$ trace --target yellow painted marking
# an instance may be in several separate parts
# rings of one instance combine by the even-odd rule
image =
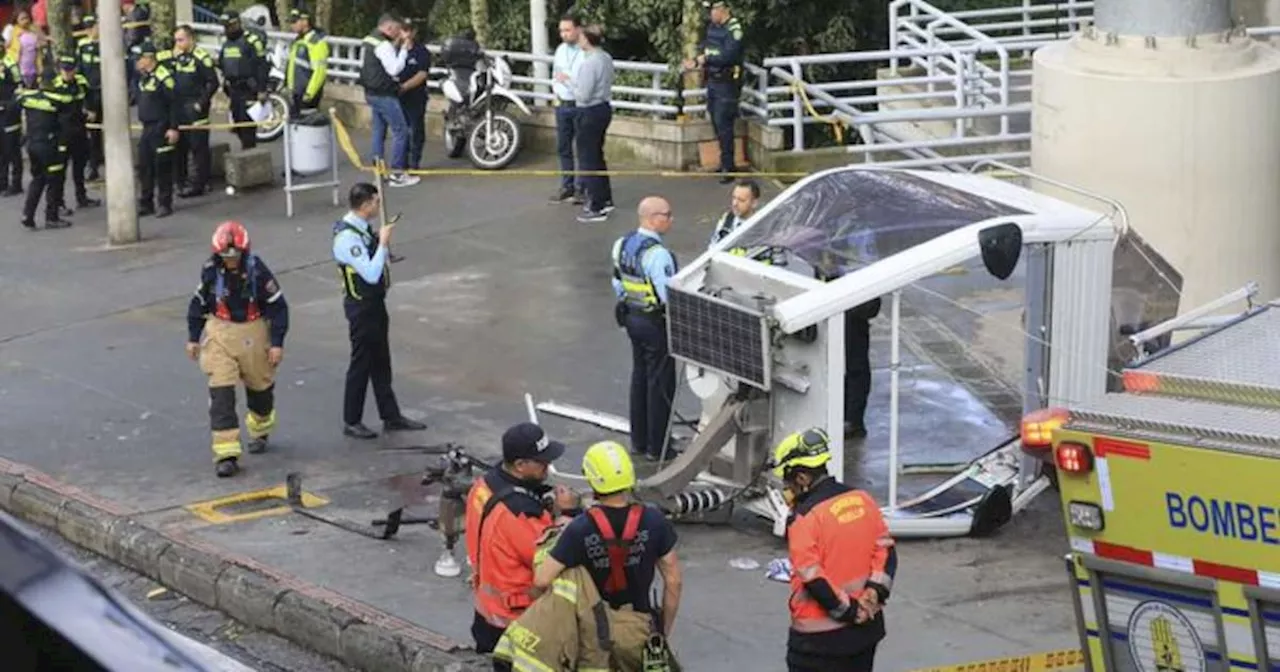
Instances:
[[[236,494],[212,500],[190,504],[184,507],[190,512],[211,524],[223,524],[253,520],[265,517],[287,514],[293,509],[286,504],[281,506],[239,514],[228,514],[218,511],[218,509],[237,504],[268,499],[286,500],[287,491],[283,484],[272,488]],[[328,499],[306,492],[302,492],[302,503],[305,508],[315,508],[329,503]]]
[[[921,669],[912,672],[1046,672],[1081,668],[1084,664],[1084,656],[1080,650],[1060,650],[1013,657]]]

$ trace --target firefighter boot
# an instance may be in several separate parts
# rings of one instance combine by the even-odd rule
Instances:
[[[265,436],[251,438],[247,444],[246,448],[248,453],[255,454],[260,454],[266,452],[268,445],[268,436],[264,435]]]
[[[218,477],[222,478],[233,477],[239,470],[237,458],[226,458],[216,462],[216,473]]]

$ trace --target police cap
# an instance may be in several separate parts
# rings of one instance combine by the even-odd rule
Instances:
[[[289,20],[291,23],[303,20],[310,20],[311,18],[309,13],[296,7],[289,12]]]
[[[156,45],[150,41],[146,41],[136,47],[135,48],[135,53],[140,56],[156,56],[157,52]]]
[[[532,460],[550,464],[564,454],[565,446],[562,442],[550,440],[540,426],[529,422],[525,422],[510,427],[502,437],[503,460],[509,463],[519,459]]]
[[[87,28],[96,24],[96,16],[92,14],[87,14],[82,19],[82,25]]]
[[[704,1],[702,4],[704,8],[708,9],[719,8],[723,8],[725,9],[729,8],[729,3],[723,0],[716,0],[714,1]]]
[[[230,12],[223,12],[219,17],[222,24],[226,25],[239,24],[241,20],[239,14]]]
[[[75,70],[78,65],[76,57],[70,54],[65,54],[59,57],[59,67],[63,70]]]

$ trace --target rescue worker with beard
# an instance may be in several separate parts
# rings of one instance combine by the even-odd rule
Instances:
[[[276,423],[274,396],[275,372],[283,357],[283,347],[289,324],[288,307],[279,284],[264,262],[251,252],[249,234],[243,225],[232,220],[218,225],[212,237],[212,255],[202,268],[200,282],[188,307],[188,341],[185,349],[190,358],[199,361],[201,369],[209,378],[209,409],[216,474],[220,477],[232,477],[239,469],[238,461],[241,456],[240,425],[236,410],[236,384],[245,386],[247,411],[245,423],[250,439],[248,449],[251,454],[266,451],[268,437]]]
[[[579,512],[579,497],[563,487],[553,488],[546,484],[550,464],[564,454],[565,444],[550,440],[539,425],[526,422],[511,426],[502,436],[502,463],[475,481],[467,497],[465,511],[465,531],[475,604],[472,632],[478,653],[491,653],[508,625],[522,614],[535,600],[533,565],[537,541],[556,521],[556,513],[569,518]],[[544,497],[554,492],[554,509],[544,504]],[[495,670],[511,670],[509,665],[495,660]]]
[[[223,76],[223,89],[228,97],[230,111],[233,121],[238,124],[252,122],[248,109],[252,101],[266,101],[270,66],[267,57],[267,42],[258,32],[244,30],[239,15],[231,13],[223,13],[220,18],[224,28],[224,41],[220,50],[217,65]],[[257,143],[256,129],[250,125],[234,129],[243,150],[254,149]]]
[[[313,110],[319,107],[327,76],[327,61],[330,55],[330,48],[326,40],[327,34],[313,26],[311,15],[295,8],[289,14],[292,30],[298,36],[291,45],[286,70],[286,89],[292,98],[291,109],[295,116],[306,110]]]
[[[788,672],[871,672],[876,648],[886,634],[882,609],[889,596],[897,566],[896,548],[877,503],[864,491],[851,489],[832,478],[827,466],[831,458],[829,436],[822,428],[814,428],[786,436],[777,446],[771,463],[775,475],[784,481],[784,496],[793,511],[787,522],[787,541],[792,569],[790,607],[791,619],[786,658]]]
[[[709,247],[713,247],[736,230],[746,221],[756,214],[761,193],[759,185],[753,180],[745,179],[739,181],[732,190],[730,208],[718,220],[710,238]],[[769,246],[758,250],[752,257],[767,264],[782,266],[786,264],[786,252],[784,248]],[[738,256],[747,256],[749,251],[746,247],[736,246],[725,251]]]
[[[36,229],[34,216],[41,197],[45,196],[45,229],[64,228],[70,226],[71,222],[61,219],[59,211],[63,197],[65,156],[62,147],[64,110],[72,103],[70,96],[49,88],[24,90],[18,94],[19,102],[25,112],[27,150],[31,166],[32,177],[25,199],[22,224],[28,229]]]
[[[172,214],[174,171],[173,158],[179,137],[179,107],[175,92],[176,84],[170,69],[157,63],[157,49],[152,43],[146,43],[139,50],[137,64],[139,79],[136,92],[138,117],[143,127],[138,146],[139,169],[141,193],[139,199],[138,216],[155,214],[159,219]],[[159,210],[155,209],[155,197],[158,189]]]
[[[197,44],[194,32],[190,26],[181,25],[174,32],[175,43],[174,55],[168,67],[173,71],[181,124],[187,126],[208,127],[210,104],[219,84],[214,62],[210,54]],[[176,154],[177,166],[176,175],[182,186],[178,195],[184,199],[205,194],[211,171],[210,132],[206,129],[182,130]],[[188,167],[190,159],[194,159],[188,180]]]
[[[6,52],[0,60],[0,124],[2,128],[0,134],[0,196],[15,196],[23,193],[22,184],[23,163],[22,158],[22,109],[18,96],[23,80],[17,60]]]
[[[78,39],[76,51],[80,74],[88,80],[89,92],[84,103],[87,118],[90,122],[101,123],[102,118],[101,59],[96,16],[89,14],[82,19],[86,34]],[[87,180],[92,182],[100,179],[100,169],[104,164],[104,146],[101,128],[89,130],[89,156]]]
[[[78,208],[97,207],[102,202],[88,197],[86,187],[86,173],[90,159],[90,146],[86,124],[88,120],[85,104],[90,94],[90,85],[88,79],[77,71],[78,64],[75,56],[68,54],[59,58],[59,77],[52,82],[55,90],[67,96],[70,102],[63,108],[60,124],[63,131],[62,144],[64,148],[63,193],[65,193],[66,168],[70,168]],[[71,210],[62,205],[59,213],[70,216]]]

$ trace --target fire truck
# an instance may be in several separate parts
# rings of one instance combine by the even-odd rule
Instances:
[[[1272,302],[1223,319],[1183,342],[1148,352],[1147,344],[1170,337],[1174,330],[1191,322],[1193,315],[1133,336],[1140,358],[1121,372],[1123,388],[1066,408],[1051,408],[1028,415],[1023,425],[1023,449],[1052,455],[1071,549],[1066,558],[1086,669],[1131,672],[1198,672],[1222,670],[1280,670],[1280,303]]]

